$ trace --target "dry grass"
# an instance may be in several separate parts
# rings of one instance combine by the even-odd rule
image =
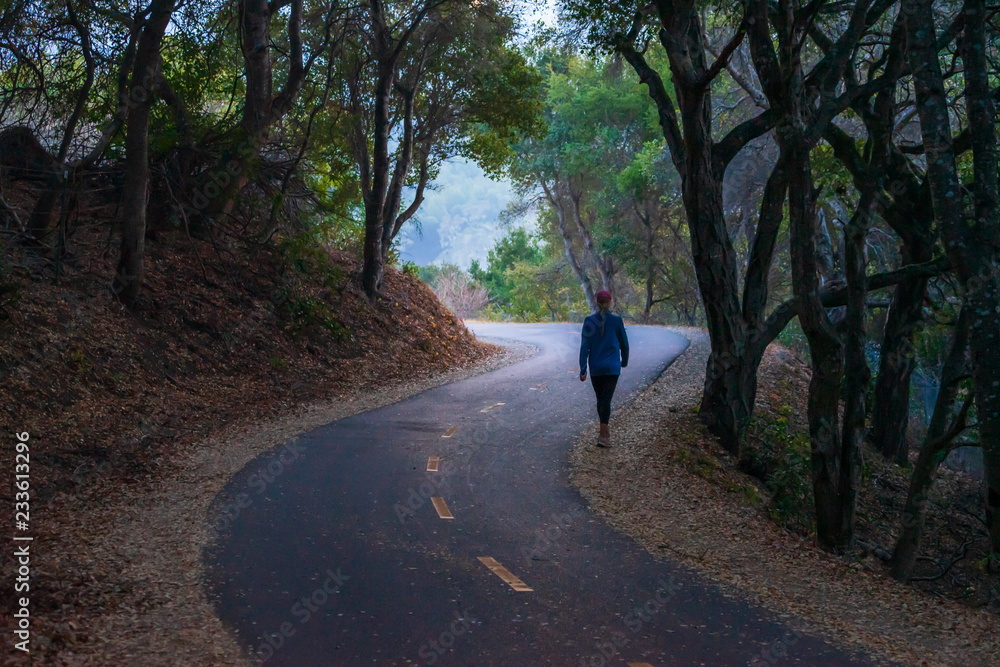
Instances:
[[[812,539],[781,527],[769,518],[768,501],[758,480],[737,470],[734,460],[716,445],[696,416],[709,348],[707,334],[698,329],[683,329],[692,344],[660,379],[612,417],[613,448],[603,450],[590,446],[589,429],[578,439],[571,456],[572,478],[595,511],[658,557],[678,559],[704,572],[730,595],[750,598],[777,613],[791,626],[820,635],[834,644],[867,652],[878,659],[918,665],[995,665],[1000,654],[1000,626],[996,614],[922,592],[888,578],[881,563],[874,558],[840,557],[821,550]],[[808,372],[786,351],[773,345],[768,351],[761,370],[758,410],[767,410],[794,396],[804,400]]]

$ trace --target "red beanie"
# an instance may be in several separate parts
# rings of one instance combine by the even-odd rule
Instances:
[[[612,296],[610,292],[606,290],[600,290],[595,296],[597,302],[609,302],[612,300]]]

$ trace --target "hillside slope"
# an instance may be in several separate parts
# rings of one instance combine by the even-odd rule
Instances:
[[[100,587],[99,599],[80,600],[82,590],[96,590],[88,577],[60,547],[66,527],[80,524],[108,498],[128,489],[155,488],[162,472],[214,445],[212,439],[241,425],[281,417],[320,400],[390,390],[403,383],[496,357],[501,348],[480,342],[417,279],[390,268],[379,304],[369,304],[354,286],[355,259],[344,253],[319,251],[298,239],[241,251],[233,245],[218,253],[211,243],[192,240],[177,230],[150,238],[145,293],[139,310],[130,313],[115,302],[108,289],[115,253],[86,253],[57,263],[33,251],[11,246],[4,249],[0,307],[0,398],[7,434],[2,443],[6,479],[13,477],[14,433],[29,432],[31,525],[27,534],[34,535],[31,591],[34,649],[52,657],[79,642],[68,620],[78,611],[112,609],[122,591],[113,572]],[[14,565],[4,550],[2,617],[12,619]],[[5,525],[12,526],[13,486],[7,483],[2,490]]]

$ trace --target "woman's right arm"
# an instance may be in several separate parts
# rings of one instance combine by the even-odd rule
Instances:
[[[619,326],[616,332],[621,353],[621,364],[623,368],[627,367],[629,359],[629,347],[627,335],[625,331],[623,320],[619,320]]]

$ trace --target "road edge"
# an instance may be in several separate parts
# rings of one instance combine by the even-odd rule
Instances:
[[[85,519],[90,537],[86,549],[111,562],[111,570],[126,575],[130,582],[141,582],[122,603],[104,615],[76,619],[71,627],[78,636],[92,639],[77,647],[76,657],[88,663],[207,665],[250,665],[249,652],[242,647],[235,633],[219,619],[205,589],[205,552],[214,542],[220,512],[233,510],[218,503],[218,494],[233,476],[254,460],[287,444],[303,433],[344,418],[401,401],[429,389],[494,371],[537,355],[538,347],[518,341],[492,340],[504,351],[468,366],[412,379],[404,385],[384,387],[357,396],[338,396],[301,407],[285,417],[236,426],[191,448],[189,457],[165,464],[154,479],[126,488]]]

